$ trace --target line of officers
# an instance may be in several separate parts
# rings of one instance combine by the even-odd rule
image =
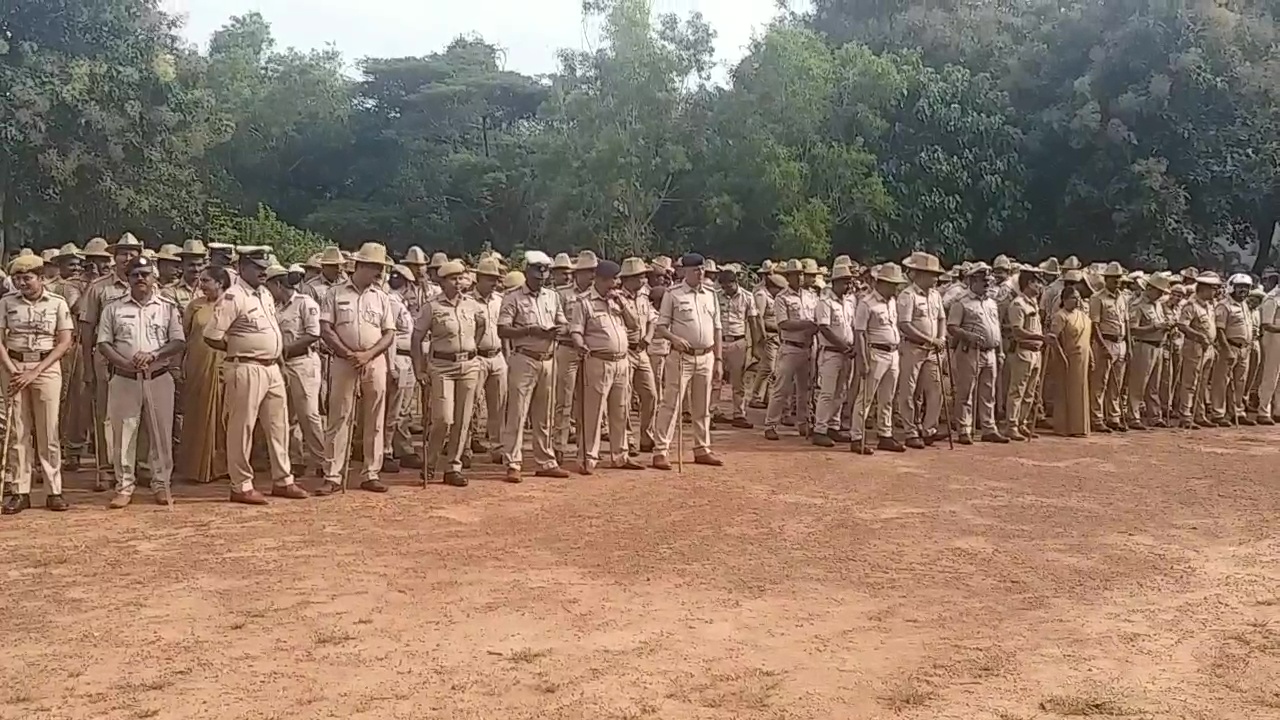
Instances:
[[[380,473],[421,468],[423,480],[465,487],[473,455],[487,455],[519,483],[527,464],[540,477],[568,477],[563,465],[573,445],[578,472],[645,469],[635,458],[649,452],[653,469],[669,470],[683,410],[691,419],[693,462],[719,467],[709,432],[716,422],[749,430],[748,407],[764,409],[764,437],[774,441],[786,425],[822,448],[845,442],[858,454],[926,447],[953,430],[959,443],[1029,440],[1052,412],[1054,389],[1072,379],[1046,377],[1046,355],[1064,352],[1049,324],[1067,287],[1088,297],[1091,347],[1082,433],[1170,426],[1269,424],[1280,371],[1280,331],[1274,273],[1264,274],[1262,289],[1241,273],[1224,283],[1213,272],[1129,273],[1115,263],[1083,267],[1075,257],[1027,266],[1006,257],[944,269],[936,256],[916,252],[902,262],[865,267],[841,255],[829,271],[810,258],[763,263],[755,288],[741,287],[744,268],[690,255],[612,262],[585,250],[576,257],[526,252],[523,272],[509,272],[501,255],[487,252],[474,267],[414,247],[396,264],[381,243],[366,243],[352,254],[331,247],[295,267],[279,266],[269,247],[235,247],[193,240],[153,252],[127,232],[113,244],[99,238],[38,256],[25,252],[11,262],[0,317],[9,400],[6,415],[6,515],[28,508],[35,465],[47,483],[46,508],[65,511],[61,471],[77,468],[91,430],[96,461],[111,465],[114,509],[131,503],[140,465],[149,461],[154,501],[171,505],[174,444],[183,405],[184,310],[198,297],[203,276],[226,279],[199,340],[221,354],[222,412],[213,433],[225,439],[230,501],[256,505],[268,500],[254,485],[254,443],[266,453],[274,497],[293,499],[343,492],[353,459],[364,491],[386,492]],[[421,455],[410,440],[415,405],[427,426]],[[296,481],[314,470],[321,482],[308,491]],[[531,463],[522,456],[526,430],[531,434]]]

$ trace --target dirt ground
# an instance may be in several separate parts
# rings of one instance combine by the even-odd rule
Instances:
[[[1151,434],[921,452],[865,458],[812,448],[793,437],[765,444],[757,430],[716,432],[727,466],[719,471],[686,464],[684,476],[651,471],[505,485],[492,465],[477,466],[471,487],[419,489],[406,473],[386,497],[361,493],[246,509],[221,502],[225,489],[181,486],[173,513],[144,501],[111,513],[84,474],[72,480],[74,511],[59,516],[37,509],[0,521],[5,635],[0,659],[0,718],[486,718],[754,718],[930,718],[1018,720],[1075,716],[1196,719],[1280,717],[1280,546],[1275,535],[1280,474],[1275,433],[1263,428]]]

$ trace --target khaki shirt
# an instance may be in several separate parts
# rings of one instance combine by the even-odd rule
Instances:
[[[977,335],[981,342],[979,361],[980,368],[995,364],[995,349],[999,347],[1001,342],[1001,331],[996,300],[985,295],[980,297],[971,292],[967,292],[951,305],[948,311],[948,324]]]
[[[476,339],[478,323],[483,323],[484,306],[460,292],[452,301],[442,294],[424,303],[415,322],[415,332],[422,332],[430,342],[430,352],[455,355],[462,353],[475,353],[477,348]]]
[[[276,305],[276,314],[284,345],[291,344],[307,336],[320,337],[319,319],[320,311],[318,303],[310,296],[301,291],[295,291],[285,303]],[[315,346],[311,345],[309,352],[315,352]]]
[[[1207,335],[1209,343],[1215,342],[1217,326],[1215,320],[1215,313],[1211,311],[1208,302],[1203,302],[1196,298],[1192,297],[1185,302],[1179,314],[1179,322],[1190,328]]]
[[[338,338],[347,348],[357,351],[372,349],[381,339],[386,331],[396,331],[396,313],[389,295],[375,284],[367,287],[362,291],[356,288],[352,282],[348,281],[328,291],[320,306],[320,322],[329,324]]]
[[[388,355],[398,354],[409,355],[416,316],[410,312],[408,304],[408,296],[413,294],[412,289],[407,287],[400,290],[387,291],[387,295],[391,302],[395,321],[396,338]]]
[[[668,288],[664,294],[658,315],[657,327],[665,328],[671,334],[684,340],[695,352],[712,349],[722,328],[719,304],[713,292],[704,287],[693,288],[683,281]]]
[[[1280,295],[1276,290],[1272,290],[1264,299],[1260,305],[1259,310],[1259,319],[1260,327],[1266,325],[1270,325],[1274,327],[1280,327]],[[1269,331],[1263,330],[1264,336]]]
[[[847,345],[851,345],[854,341],[853,326],[854,315],[858,304],[856,298],[849,294],[838,298],[832,290],[828,289],[824,292],[819,301],[815,314],[815,321],[819,327],[827,327],[831,329],[834,335]],[[819,332],[818,337],[819,347],[835,347]]]
[[[1065,283],[1061,278],[1057,278],[1046,286],[1041,294],[1039,306],[1043,316],[1048,317],[1053,317],[1059,308],[1061,296],[1065,288]]]
[[[942,340],[945,333],[945,318],[941,294],[934,288],[925,291],[913,283],[899,293],[896,299],[899,322],[908,324],[929,339]]]
[[[724,336],[746,337],[747,331],[747,319],[757,316],[755,302],[747,291],[739,287],[734,296],[728,296],[721,291],[717,292],[718,299]]]
[[[74,326],[66,299],[46,289],[36,300],[28,300],[16,291],[0,297],[0,330],[4,330],[4,346],[9,350],[20,352],[33,352],[46,353],[53,350],[56,344],[56,333],[64,330],[71,331]]]
[[[853,330],[865,333],[868,345],[890,346],[896,348],[900,343],[901,337],[898,325],[899,320],[897,304],[882,295],[877,291],[871,290],[857,305],[853,320]]]
[[[651,303],[647,292],[638,292],[633,296],[623,289],[621,294],[623,302],[627,304],[636,318],[638,328],[628,331],[628,344],[630,349],[637,353],[641,351],[639,347],[639,342],[653,343],[653,329],[656,318],[656,313]]]
[[[1161,300],[1153,301],[1147,298],[1145,294],[1135,300],[1129,309],[1129,320],[1134,340],[1151,344],[1163,343],[1167,334],[1166,330],[1159,330],[1152,327],[1167,322],[1167,310]]]
[[[761,317],[763,322],[764,328],[767,333],[778,333],[777,321],[774,312],[775,299],[773,295],[769,293],[768,289],[762,286],[754,291],[753,297],[755,302],[757,316]]]
[[[301,284],[308,286],[313,293],[317,302],[323,304],[324,299],[332,289],[345,283],[349,280],[343,272],[336,281],[332,282],[325,279],[323,275],[318,275]]]
[[[487,300],[474,290],[470,294],[473,300],[479,305],[486,322],[484,332],[477,344],[477,351],[488,353],[501,350],[502,344],[497,332],[498,322],[504,298],[503,293],[495,289],[490,294]]]
[[[88,324],[95,332],[103,309],[107,304],[130,293],[129,284],[113,273],[95,281],[87,288],[81,301],[79,321]]]
[[[505,294],[499,311],[499,325],[515,328],[530,327],[548,328],[567,325],[567,321],[559,293],[544,285],[536,294],[526,285]],[[513,349],[541,353],[549,352],[554,348],[555,340],[531,336],[522,336],[512,340]]]
[[[815,321],[817,305],[810,306],[803,293],[788,288],[778,293],[774,298],[773,310],[775,326],[790,320],[802,320]],[[797,343],[807,343],[809,335],[804,332],[779,330],[782,340]]]
[[[1019,293],[1010,301],[1007,315],[1008,327],[1020,329],[1027,333],[1039,335],[1043,335],[1043,320],[1037,304],[1024,294]],[[1009,340],[1029,348],[1039,348],[1043,344],[1039,341],[1023,340],[1018,340],[1011,332]]]
[[[169,285],[161,289],[161,294],[173,301],[177,306],[179,310],[184,310],[197,293],[197,286],[188,286],[183,279],[180,277]]]
[[[589,351],[617,355],[626,354],[628,347],[627,328],[621,311],[597,292],[594,287],[580,296],[571,307],[568,320],[570,333],[581,333],[585,344]]]
[[[1214,318],[1217,327],[1223,330],[1229,344],[1236,346],[1242,346],[1251,342],[1253,337],[1252,319],[1251,314],[1245,303],[1227,297],[1218,302],[1215,309]]]
[[[241,279],[237,279],[218,300],[211,319],[205,329],[205,338],[217,341],[226,340],[228,358],[246,358],[263,361],[274,361],[282,356],[283,339],[275,309],[273,298],[265,287],[252,288]]]
[[[570,315],[578,299],[582,297],[592,289],[590,285],[586,291],[579,291],[575,283],[571,281],[568,285],[557,288],[556,292],[558,296],[567,321],[572,321]],[[567,326],[561,335],[560,340],[568,342],[568,331]]]
[[[46,288],[63,298],[67,303],[74,319],[78,317],[79,307],[83,294],[83,283],[77,279],[59,279],[46,284]]]
[[[141,352],[155,353],[171,341],[185,341],[185,335],[182,325],[182,313],[173,301],[155,291],[150,297],[141,302],[128,295],[109,303],[104,309],[97,330],[96,343],[109,345],[128,360]]]
[[[1104,289],[1091,297],[1089,303],[1089,314],[1094,326],[1107,341],[1123,340],[1128,328],[1128,316],[1125,299],[1121,296],[1108,290]]]

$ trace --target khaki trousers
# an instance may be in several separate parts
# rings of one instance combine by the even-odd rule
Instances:
[[[1250,349],[1248,345],[1238,346],[1228,344],[1224,347],[1220,346],[1211,374],[1211,397],[1212,419],[1215,421],[1236,419],[1245,416],[1245,400],[1247,389],[1249,355]]]
[[[1280,333],[1268,332],[1264,331],[1262,339],[1262,366],[1259,379],[1259,396],[1258,417],[1272,416],[1277,408],[1277,396],[1280,389]]]
[[[1012,350],[1006,357],[1003,366],[1007,372],[1008,387],[1005,397],[1005,421],[1008,428],[1026,433],[1032,430],[1036,420],[1035,415],[1036,396],[1043,370],[1043,356],[1040,350],[1014,345]]]
[[[397,352],[388,377],[383,444],[384,457],[400,458],[413,454],[412,440],[408,430],[410,408],[417,394],[417,385],[411,357]]]
[[[63,456],[78,460],[85,448],[88,432],[93,423],[90,400],[84,374],[83,349],[76,342],[60,361],[63,380],[61,395],[60,421],[61,425]]]
[[[776,362],[780,347],[780,337],[775,333],[767,333],[763,341],[760,345],[760,357],[754,367],[754,372],[750,386],[750,400],[759,403],[767,402],[776,367]]]
[[[639,443],[637,444],[633,431],[630,411],[626,413],[626,432],[628,448],[637,449],[641,446],[652,447],[654,440],[654,422],[658,399],[658,391],[652,359],[646,351],[631,351],[630,356],[630,373],[629,394],[637,398],[639,407],[638,418]],[[628,411],[631,404],[628,399],[627,405]]]
[[[941,411],[942,389],[941,372],[938,364],[939,352],[927,347],[908,342],[899,345],[900,361],[900,371],[897,388],[897,411],[905,430],[907,439],[931,436],[936,432]],[[922,420],[919,406],[920,395],[924,402],[924,411]]]
[[[329,464],[325,471],[325,481],[340,483],[351,455],[353,422],[360,422],[362,434],[363,481],[378,480],[384,455],[385,410],[388,380],[387,358],[385,353],[371,360],[369,364],[358,370],[349,361],[334,357],[330,362],[331,377],[328,420],[325,435]],[[360,395],[357,401],[357,386]]]
[[[994,350],[958,349],[953,354],[955,376],[954,423],[960,436],[972,436],[975,426],[983,435],[997,432],[995,416],[995,400],[997,367]]]
[[[556,345],[556,376],[554,419],[554,447],[557,452],[566,455],[571,425],[580,407],[581,398],[576,397],[577,374],[581,363],[581,357],[575,349],[567,345]],[[578,433],[582,433],[582,428],[577,428]]]
[[[477,379],[476,405],[472,420],[472,437],[478,437],[483,423],[483,429],[490,443],[497,449],[501,442],[501,436],[508,396],[508,366],[507,359],[501,352],[491,358],[481,357],[477,358]]]
[[[549,469],[557,466],[551,443],[552,419],[550,415],[550,396],[555,380],[552,369],[553,359],[538,360],[515,350],[509,358],[507,387],[509,392],[505,419],[502,432],[502,445],[504,460],[508,467],[519,470],[522,465],[522,450],[525,419],[529,420],[532,430],[532,455],[537,469]]]
[[[745,419],[747,402],[745,369],[748,357],[748,351],[746,338],[722,344],[723,363],[731,389],[731,397],[730,412],[724,415],[733,419]],[[717,414],[722,397],[720,393],[713,390]]]
[[[290,459],[292,465],[323,471],[329,466],[329,459],[326,449],[324,427],[319,410],[320,392],[322,385],[320,357],[314,352],[303,356],[286,360],[282,369],[286,385],[287,403],[290,427]],[[297,436],[293,435],[296,427]]]
[[[618,465],[627,460],[626,426],[629,404],[631,364],[629,359],[609,360],[588,355],[583,362],[583,426],[580,430],[586,459],[590,462],[599,462],[600,428],[607,412],[611,464]]]
[[[1162,382],[1164,349],[1160,346],[1141,341],[1135,340],[1133,344],[1133,351],[1129,366],[1129,376],[1127,380],[1128,421],[1136,423],[1143,419],[1158,421],[1164,416],[1161,406],[1160,391]]]
[[[818,380],[817,404],[813,429],[814,434],[823,434],[841,429],[841,410],[848,394],[853,367],[853,358],[833,348],[820,348],[818,358]]]
[[[775,429],[781,421],[789,403],[794,405],[798,419],[798,425],[802,428],[807,428],[810,424],[809,409],[809,396],[811,389],[812,356],[811,349],[783,343],[777,362],[778,371],[771,392],[765,419],[765,429]]]
[[[112,457],[116,480],[116,492],[131,496],[136,486],[136,471],[140,429],[144,425],[152,438],[171,438],[174,419],[174,378],[167,374],[147,379],[131,379],[116,375],[108,383],[107,415],[114,447],[120,450]],[[151,442],[149,450],[149,460],[152,476],[152,488],[168,489],[173,470],[172,444],[168,442]]]
[[[1258,394],[1260,389],[1262,364],[1261,349],[1261,340],[1255,340],[1249,345],[1248,364],[1248,375],[1246,385],[1246,408],[1256,411]]]
[[[441,460],[445,462],[445,472],[460,472],[462,468],[462,457],[467,446],[475,403],[475,397],[479,383],[480,364],[477,359],[460,362],[444,362],[433,358],[428,369],[431,384],[430,399],[431,420],[424,460],[427,478],[431,477]]]
[[[287,393],[282,372],[278,364],[264,365],[245,362],[226,362],[223,366],[227,462],[227,469],[233,491],[244,492],[253,490],[254,472],[250,461],[255,429],[260,422],[267,447],[273,483],[277,485],[288,485],[294,483],[289,460]]]
[[[62,375],[60,363],[55,363],[38,376],[35,381],[9,400],[13,405],[12,412],[13,427],[10,447],[12,455],[10,486],[15,494],[30,495],[33,468],[32,447],[47,484],[47,492],[51,495],[62,495],[62,456],[59,432],[59,412],[61,401]],[[14,362],[19,373],[35,367],[39,362]],[[0,380],[6,389],[12,377],[3,372]]]
[[[681,421],[682,398],[688,392],[693,431],[693,450],[695,457],[710,453],[710,417],[711,383],[715,362],[713,353],[691,355],[677,352],[673,350],[665,362],[663,380],[662,401],[655,424],[654,454],[666,456],[669,452],[672,439]]]
[[[1180,418],[1185,421],[1204,421],[1202,401],[1207,380],[1207,370],[1214,360],[1215,351],[1212,346],[1206,347],[1188,339],[1183,347],[1181,355],[1181,374],[1178,392],[1178,406]]]
[[[1122,342],[1104,340],[1101,344],[1093,342],[1094,363],[1093,370],[1090,374],[1091,408],[1091,422],[1095,425],[1102,425],[1106,423],[1118,424],[1121,420],[1120,398],[1123,392],[1127,366],[1126,343]]]
[[[663,400],[662,392],[663,393],[665,378],[665,365],[669,355],[665,354],[657,354],[650,352],[649,359],[654,379],[655,397],[656,402],[659,407]]]
[[[1168,420],[1176,419],[1179,415],[1178,396],[1181,380],[1181,365],[1182,353],[1181,346],[1172,342],[1165,348],[1161,381],[1161,395],[1162,417]]]
[[[875,431],[878,437],[893,437],[894,397],[898,386],[900,370],[900,360],[897,350],[884,350],[868,346],[868,356],[861,367],[863,375],[855,380],[861,385],[855,402],[850,436],[854,442],[864,438],[866,421],[869,416],[873,418]]]

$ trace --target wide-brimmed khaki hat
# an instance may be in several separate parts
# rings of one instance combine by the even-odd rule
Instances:
[[[467,272],[466,266],[460,260],[450,260],[438,266],[437,277],[444,278],[456,275],[461,275]]]
[[[314,253],[307,258],[301,265],[304,269],[313,269],[318,270],[322,267],[320,261],[323,253]]]
[[[411,246],[406,252],[402,262],[403,265],[411,266],[416,265],[428,265],[428,259],[423,249],[417,246]]]
[[[759,268],[761,273],[767,273],[772,272],[775,268],[776,264],[773,260],[769,259],[765,259],[761,264]]]
[[[54,256],[54,262],[73,258],[80,259],[82,254],[78,247],[73,243],[66,243],[58,250]]]
[[[835,266],[830,277],[830,278],[833,283],[837,280],[844,279],[852,279],[853,275],[851,267],[845,264]]]
[[[432,255],[429,267],[438,271],[445,263],[449,262],[449,259],[446,253],[442,252],[437,252]]]
[[[1189,266],[1182,269],[1179,274],[1186,280],[1193,281],[1200,275],[1200,271],[1193,266]]]
[[[1083,271],[1079,269],[1069,269],[1062,273],[1062,277],[1064,283],[1077,283],[1086,280]]]
[[[833,267],[846,266],[852,266],[853,262],[850,256],[845,254],[843,254],[836,257],[833,262]]]
[[[649,269],[644,260],[638,257],[631,257],[623,259],[618,277],[628,277],[646,274]]]
[[[399,275],[404,279],[411,284],[416,283],[416,278],[414,272],[407,266],[403,264],[396,264],[392,266],[392,272]]]
[[[972,263],[966,268],[965,268],[963,273],[965,277],[977,274],[989,274],[993,269],[984,262],[980,261]]]
[[[49,263],[55,257],[57,253],[57,249],[50,248],[48,249],[42,250],[40,255],[42,259],[45,263]]]
[[[374,242],[366,242],[361,245],[359,250],[351,255],[351,261],[357,263],[365,263],[382,265],[389,267],[393,265],[389,257],[386,246],[380,243]]]
[[[1061,264],[1061,268],[1063,271],[1070,270],[1083,270],[1083,265],[1076,255],[1071,255],[1064,260]]]
[[[597,268],[599,263],[597,256],[592,250],[584,250],[579,253],[577,258],[572,265],[572,270],[579,271],[593,270]]]
[[[1103,277],[1122,277],[1126,275],[1125,270],[1119,262],[1112,261],[1104,266],[1099,274]]]
[[[479,261],[474,271],[477,276],[482,275],[500,278],[503,273],[498,259],[491,256]]]
[[[208,242],[207,247],[209,252],[215,252],[236,253],[236,246],[232,244],[219,242]]]
[[[887,262],[876,267],[872,272],[872,276],[874,280],[898,284],[905,284],[907,280],[900,267],[897,263]]]
[[[766,274],[764,278],[766,283],[773,286],[784,290],[788,285],[786,279],[781,275],[775,272],[773,273]]]
[[[200,239],[189,239],[184,242],[177,255],[184,256],[205,257],[208,253],[206,246]]]
[[[996,257],[993,261],[991,267],[994,270],[1000,270],[1013,271],[1013,261],[1008,256],[1001,254]]]
[[[343,265],[346,261],[339,247],[333,246],[328,246],[323,249],[320,255],[319,262],[319,266],[324,266]]]
[[[1054,257],[1050,257],[1039,264],[1037,268],[1038,272],[1048,275],[1059,275],[1061,271],[1058,260]]]
[[[789,259],[782,263],[780,267],[775,267],[775,272],[784,274],[803,273],[803,264],[801,260],[792,258],[794,259]]]
[[[143,243],[139,240],[130,232],[125,232],[116,242],[108,245],[107,248],[108,252],[113,253],[118,249],[130,249],[135,250],[141,253],[144,247]]]
[[[912,253],[907,258],[903,260],[902,265],[910,270],[940,274],[944,272],[940,260],[935,256],[931,254],[917,251]]]
[[[709,258],[706,258],[703,263],[702,267],[707,277],[709,277],[718,273],[720,268],[719,268],[714,260]]]
[[[20,273],[33,272],[41,270],[44,265],[44,261],[38,256],[29,251],[26,255],[20,254],[9,263],[8,274],[13,275]]]
[[[512,290],[520,287],[525,284],[525,274],[519,271],[509,271],[502,279],[501,283],[504,290]]]
[[[179,255],[183,249],[175,244],[162,244],[156,255],[156,259],[162,261],[181,262],[181,258]]]
[[[1084,272],[1084,281],[1092,293],[1096,294],[1105,289],[1105,278],[1100,274],[1089,272]]]
[[[1172,285],[1171,279],[1161,273],[1156,273],[1145,278],[1144,283],[1146,287],[1152,287],[1162,292],[1170,292]]]
[[[266,268],[264,275],[264,280],[271,280],[273,279],[287,276],[289,272],[287,268],[278,264],[273,264]]]
[[[551,265],[551,269],[556,270],[562,269],[569,270],[573,268],[573,262],[567,253],[558,253],[555,256]]]
[[[800,260],[802,268],[802,272],[807,275],[821,275],[821,270],[816,260],[812,258],[804,258]]]
[[[104,238],[98,237],[94,237],[87,242],[83,252],[86,257],[96,257],[109,259],[113,256],[107,251],[108,243]]]

